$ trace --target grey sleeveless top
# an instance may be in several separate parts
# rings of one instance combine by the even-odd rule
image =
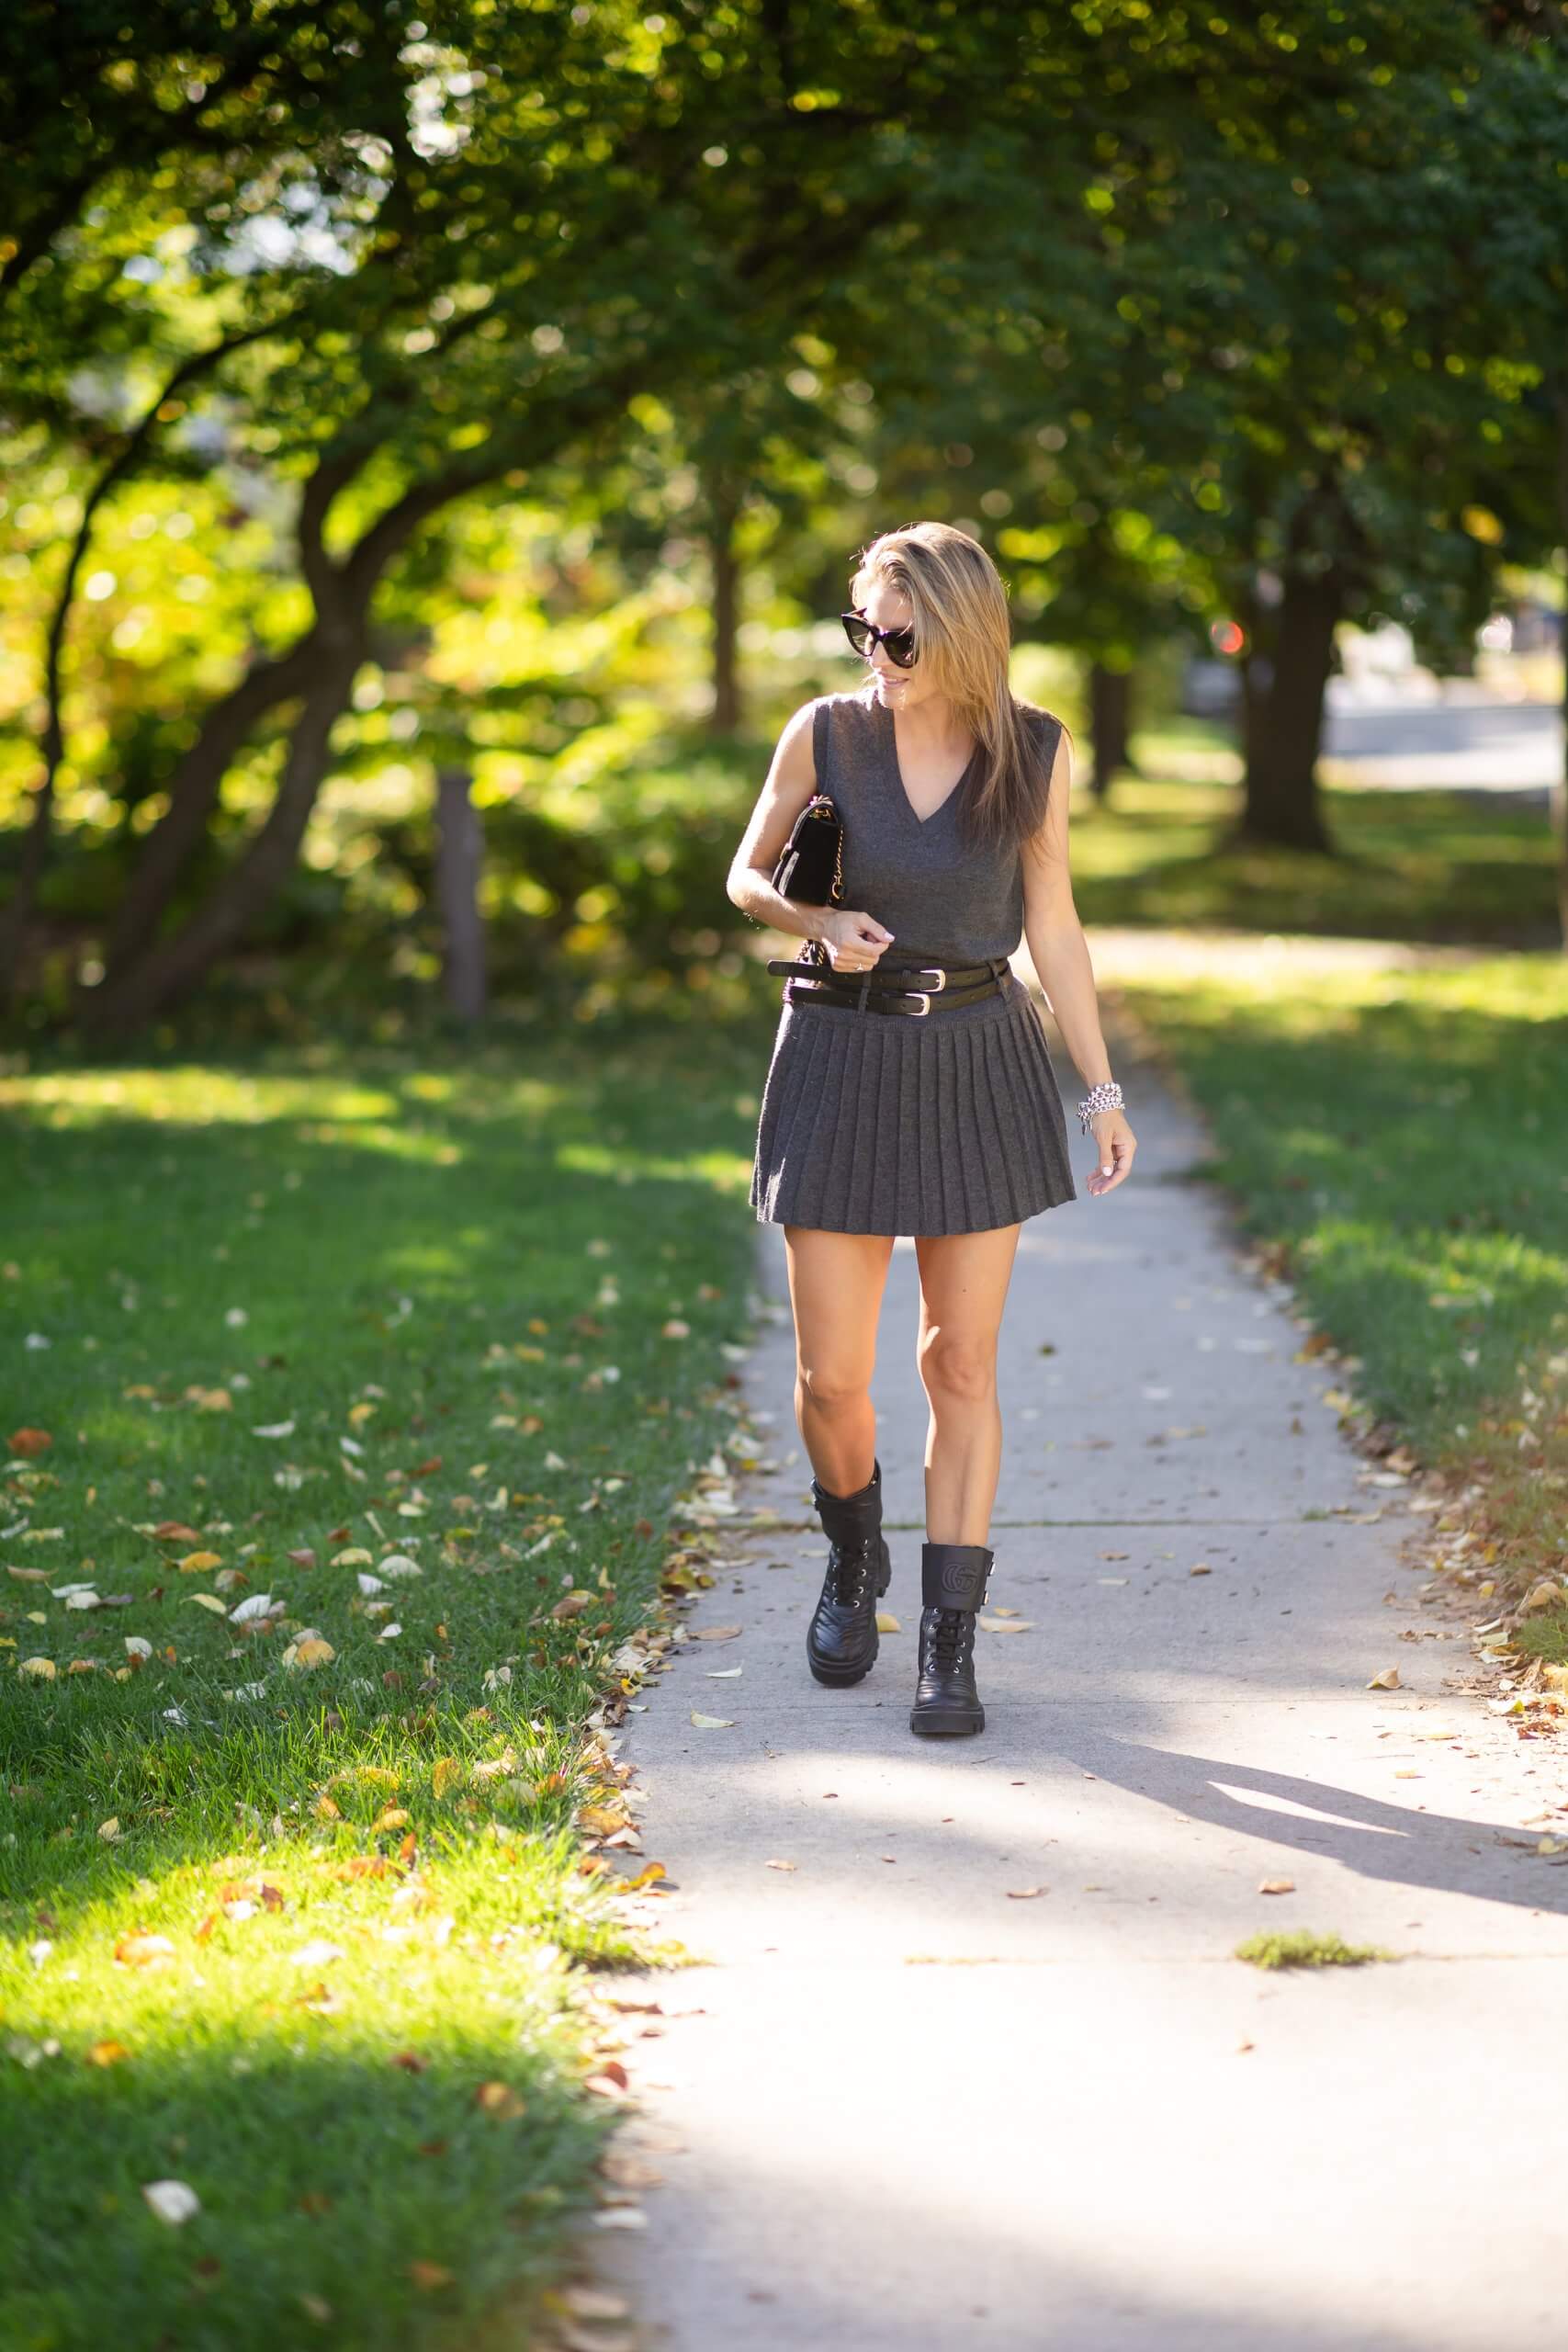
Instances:
[[[978,789],[979,745],[958,784],[929,819],[919,820],[907,797],[898,769],[893,711],[870,684],[856,691],[827,695],[815,705],[813,741],[818,789],[832,796],[843,825],[842,905],[870,914],[895,934],[893,956],[908,950],[955,965],[1011,956],[1022,940],[1024,904],[1021,854],[1016,846],[971,847],[959,828],[959,800]],[[1055,738],[1048,727],[1043,733],[1054,757]]]

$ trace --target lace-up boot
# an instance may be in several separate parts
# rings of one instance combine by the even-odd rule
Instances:
[[[973,1651],[977,1611],[983,1605],[994,1555],[988,1546],[926,1543],[921,1553],[922,1600],[917,1692],[910,1715],[911,1731],[925,1736],[976,1733],[984,1727],[985,1714],[976,1684]]]
[[[874,1476],[864,1487],[848,1496],[835,1495],[812,1477],[812,1498],[830,1545],[824,1584],[807,1634],[807,1650],[810,1671],[820,1683],[840,1685],[856,1682],[869,1671],[877,1655],[876,1602],[890,1582],[890,1555],[881,1532],[882,1501],[880,1462],[874,1459]]]

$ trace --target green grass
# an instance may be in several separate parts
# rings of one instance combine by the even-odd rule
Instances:
[[[1119,993],[1192,1089],[1220,1151],[1208,1173],[1234,1197],[1243,1227],[1275,1248],[1316,1324],[1349,1352],[1357,1408],[1396,1426],[1427,1462],[1484,1485],[1486,1500],[1465,1514],[1486,1543],[1472,1553],[1511,1593],[1555,1567],[1568,1543],[1568,963],[1559,956],[1483,957],[1461,969],[1311,972],[1295,988],[1272,970],[1183,978],[1179,991],[1142,983]]]
[[[1104,808],[1096,808],[1087,792],[1074,795],[1071,850],[1076,903],[1091,937],[1094,925],[1225,926],[1253,931],[1550,948],[1559,936],[1554,880],[1556,848],[1546,817],[1502,799],[1448,792],[1324,789],[1320,798],[1336,854],[1230,844],[1241,797],[1231,782],[1181,780],[1179,742],[1159,732],[1137,743],[1146,776],[1117,778]]]
[[[1568,1666],[1568,1609],[1553,1606],[1543,1611],[1530,1613],[1520,1619],[1512,1634],[1513,1646],[1527,1657],[1539,1658],[1548,1665]]]
[[[1233,1957],[1264,1970],[1353,1966],[1396,1959],[1397,1954],[1373,1946],[1348,1946],[1337,1933],[1299,1929],[1260,1932],[1236,1945]]]
[[[561,2264],[562,2217],[592,2205],[610,2104],[584,2089],[599,2030],[585,1990],[595,1964],[659,1951],[610,1889],[645,1858],[592,1845],[579,1808],[620,1801],[591,1716],[623,1695],[612,1657],[653,1604],[694,1469],[735,1433],[724,1348],[746,1338],[753,1217],[743,1198],[765,1037],[628,1022],[486,1046],[327,1037],[222,1064],[167,1057],[100,1068],[43,1063],[0,1079],[7,1220],[0,1286],[11,1460],[0,1504],[0,2058],[8,2135],[0,2211],[0,2341],[17,2351],[472,2346],[502,2312],[514,2333]],[[178,2228],[153,2217],[142,2188],[168,2177],[190,2184],[201,2211]],[[281,1621],[251,1632],[220,1612],[260,1594],[282,1602]],[[73,1611],[55,1590],[76,1581],[123,1605]],[[284,1656],[313,1629],[334,1655],[310,1669]],[[361,1589],[392,1555],[423,1571]]]

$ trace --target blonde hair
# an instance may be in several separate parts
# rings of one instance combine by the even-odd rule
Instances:
[[[885,532],[863,549],[849,591],[855,604],[878,582],[904,594],[911,606],[919,669],[949,700],[983,751],[977,783],[967,788],[958,808],[962,828],[970,843],[1021,842],[1037,831],[1044,817],[1060,720],[1012,694],[1009,680],[1011,633],[1006,585],[986,549],[968,534],[942,522],[923,521]]]

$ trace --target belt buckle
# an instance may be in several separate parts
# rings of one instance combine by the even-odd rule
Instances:
[[[929,1014],[931,1007],[931,996],[937,991],[905,991],[905,995],[911,1000],[911,1011],[914,1017],[923,1017]]]
[[[933,984],[929,993],[940,992],[947,986],[948,977],[946,969],[942,967],[920,967],[919,977],[931,977]]]

